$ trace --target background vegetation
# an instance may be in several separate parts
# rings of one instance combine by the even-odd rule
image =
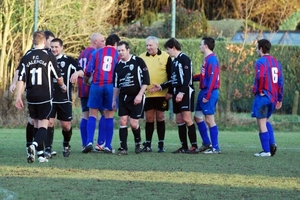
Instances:
[[[241,0],[237,1],[221,0],[178,0],[176,16],[176,37],[180,39],[183,46],[183,51],[191,57],[194,65],[194,72],[198,73],[202,60],[202,56],[199,52],[199,38],[205,35],[213,36],[219,41],[215,50],[222,66],[222,79],[221,97],[218,107],[220,120],[228,121],[231,117],[232,112],[249,112],[251,105],[251,90],[253,71],[252,67],[256,56],[254,52],[254,45],[236,44],[229,42],[228,37],[237,30],[244,30],[246,38],[249,31],[262,30],[299,30],[299,16],[300,2],[296,0],[280,0],[275,2],[270,0]],[[170,38],[171,0],[144,1],[136,0],[59,0],[55,1],[46,0],[39,2],[39,12],[38,29],[43,30],[49,29],[64,41],[66,54],[77,57],[82,49],[89,45],[89,35],[94,32],[100,32],[107,35],[113,32],[120,34],[122,38],[131,42],[132,53],[139,54],[145,50],[144,38],[149,35],[155,35],[161,38]],[[8,93],[8,88],[10,84],[15,70],[21,57],[31,46],[31,38],[33,30],[34,2],[29,0],[2,0],[0,4],[0,99],[0,126],[17,126],[22,124],[26,121],[27,111],[19,112],[14,107],[14,96]],[[299,79],[297,75],[299,71],[299,47],[275,46],[272,53],[283,63],[285,75],[285,95],[283,108],[280,112],[286,114],[298,114],[298,91]],[[165,39],[161,39],[161,46],[165,40]],[[75,100],[74,104],[79,105]],[[12,120],[16,118],[21,120]]]

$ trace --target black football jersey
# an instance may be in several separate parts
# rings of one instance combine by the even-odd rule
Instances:
[[[56,60],[53,54],[44,49],[31,49],[23,56],[18,67],[19,73],[18,81],[24,81],[26,85],[26,97],[29,104],[39,104],[47,102],[51,100],[53,96],[53,79],[56,79],[62,76],[59,69],[58,69]]]
[[[114,79],[114,87],[120,89],[120,93],[122,93],[128,95],[136,95],[138,94],[140,90],[142,85],[149,85],[150,83],[149,73],[146,65],[144,61],[139,57],[132,55],[129,61],[125,62],[121,60],[116,64],[114,74],[113,81]]]
[[[67,87],[67,91],[65,93],[63,92],[58,84],[56,79],[53,79],[54,84],[54,88],[53,103],[63,103],[72,102],[72,84],[70,81],[70,79],[73,73],[82,69],[78,64],[78,62],[73,58],[69,56],[62,54],[56,57],[57,61],[58,67],[60,70],[62,77],[63,75],[64,82]]]
[[[193,84],[192,77],[193,74],[192,63],[189,57],[185,54],[181,52],[173,61],[172,64],[172,68],[171,79],[165,83],[161,84],[162,88],[163,89],[169,87],[170,85],[174,88],[175,87],[177,92],[182,92],[184,93],[188,91],[188,88],[193,88]]]

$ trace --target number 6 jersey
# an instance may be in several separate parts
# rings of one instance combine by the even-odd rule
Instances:
[[[61,73],[57,66],[56,57],[51,53],[50,53],[45,49],[31,49],[23,56],[18,67],[19,72],[19,76],[18,81],[24,81],[26,85],[26,93],[27,91],[26,97],[29,104],[39,104],[51,101],[53,97],[53,83],[52,79],[61,77]]]

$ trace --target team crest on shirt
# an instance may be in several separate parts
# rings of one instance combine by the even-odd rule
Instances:
[[[66,64],[63,60],[60,64],[61,68],[64,68]]]
[[[146,66],[145,68],[144,66],[143,71],[147,71],[148,70]]]
[[[132,64],[130,64],[129,69],[132,71],[134,69],[134,65]]]

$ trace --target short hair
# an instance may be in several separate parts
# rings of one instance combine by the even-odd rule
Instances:
[[[146,42],[151,41],[149,40],[153,40],[156,44],[159,44],[158,38],[154,36],[149,36],[146,38]]]
[[[207,45],[207,46],[212,52],[214,50],[215,46],[215,40],[211,37],[203,37],[202,40],[203,40],[205,45]]]
[[[112,34],[108,36],[106,40],[105,45],[109,45],[114,46],[117,42],[117,45],[120,40],[119,36],[116,34]]]
[[[265,39],[260,39],[262,40],[258,40],[258,44],[257,45],[258,49],[262,48],[262,53],[266,54],[269,53],[270,53],[271,48],[271,44],[269,40]]]
[[[121,41],[117,43],[119,44],[116,46],[120,46],[125,45],[126,50],[127,49],[130,49],[129,45],[130,44],[125,41]]]
[[[104,36],[102,34],[98,33],[94,33],[90,36],[90,40],[93,41],[98,38],[98,37],[103,36],[104,39]]]
[[[33,43],[34,45],[38,45],[43,44],[46,38],[46,37],[43,31],[36,31],[35,33],[34,31],[33,38]]]
[[[165,48],[171,48],[175,47],[176,49],[180,51],[181,50],[181,46],[179,42],[174,38],[170,38],[164,45]]]
[[[48,40],[50,36],[54,38],[55,38],[55,35],[53,34],[54,33],[48,30],[46,30],[44,31],[46,38],[46,40]]]
[[[51,42],[51,43],[54,42],[58,42],[60,46],[63,46],[63,41],[59,38],[54,38]]]

